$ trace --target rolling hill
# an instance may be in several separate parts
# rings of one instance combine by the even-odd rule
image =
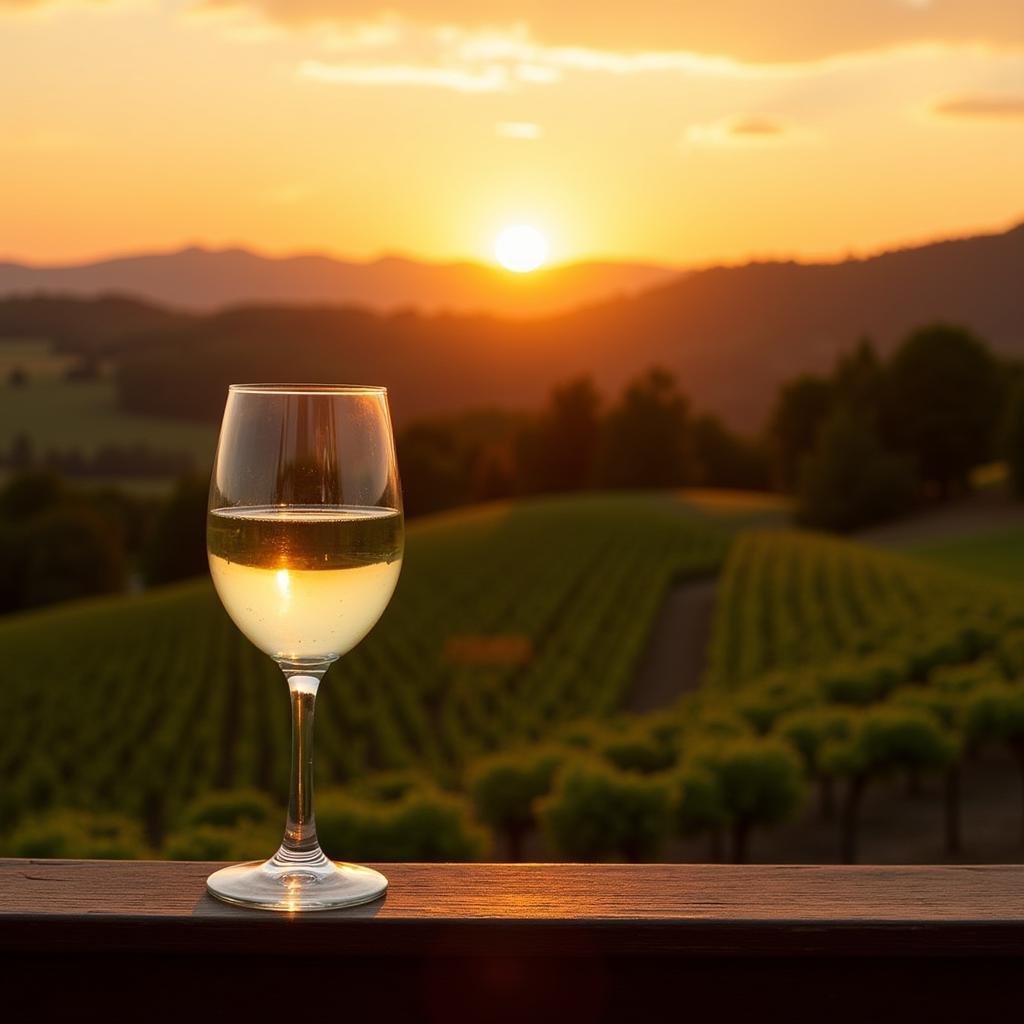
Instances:
[[[645,290],[554,315],[528,319],[468,314],[381,313],[358,307],[265,304],[235,307],[205,316],[146,310],[147,324],[126,327],[105,345],[118,353],[121,406],[128,412],[217,420],[227,384],[238,380],[359,380],[388,385],[396,419],[490,405],[520,407],[538,404],[555,382],[587,373],[608,393],[655,363],[670,368],[697,407],[719,413],[738,428],[755,429],[763,423],[780,384],[800,373],[822,370],[865,335],[887,353],[913,328],[935,320],[965,324],[1005,356],[1024,357],[1024,225],[1002,233],[948,241],[836,263],[767,262],[697,271]],[[59,325],[67,345],[79,331],[73,300],[0,300],[0,337],[58,336],[49,305],[60,305]],[[81,302],[90,323],[100,316],[94,300]]]
[[[86,296],[108,293],[126,294],[185,310],[209,312],[220,307],[245,303],[308,303],[355,304],[384,313],[411,307],[426,312],[487,312],[509,316],[549,314],[644,288],[675,276],[673,269],[645,264],[590,262],[563,265],[522,276],[477,263],[429,263],[391,256],[368,262],[345,261],[318,253],[274,258],[238,248],[216,250],[191,246],[176,252],[143,254],[75,265],[51,266],[0,263],[0,295],[47,293]]]

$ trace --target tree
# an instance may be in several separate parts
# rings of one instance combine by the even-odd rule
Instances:
[[[694,419],[692,430],[697,479],[704,486],[757,490],[767,490],[770,483],[770,470],[767,455],[762,446],[732,432],[715,416],[707,414]]]
[[[847,739],[852,731],[854,719],[850,711],[844,708],[821,707],[796,710],[780,719],[776,726],[776,735],[791,745],[801,757],[806,774],[819,785],[819,813],[824,820],[831,820],[835,815],[834,777],[822,762],[822,751],[832,742]]]
[[[13,476],[0,490],[0,518],[12,522],[27,522],[54,508],[65,499],[65,489],[60,479],[52,473],[41,471],[26,471]]]
[[[712,746],[696,755],[693,761],[713,773],[717,780],[725,813],[732,826],[732,860],[737,863],[745,863],[748,859],[750,835],[755,827],[776,824],[787,819],[799,808],[804,796],[804,785],[800,762],[790,747],[775,739],[752,738],[728,741]]]
[[[672,794],[671,785],[663,779],[630,774],[593,762],[579,761],[565,767],[556,782],[553,792],[539,803],[538,814],[550,842],[561,855],[578,860],[596,860],[619,857],[631,862],[649,860],[658,853],[670,833]]]
[[[1003,422],[1001,427],[1000,446],[1008,466],[1011,489],[1017,498],[1024,498],[1024,381],[1018,381],[1012,389],[1008,400]]]
[[[964,716],[964,732],[968,742],[974,744],[990,742],[1004,743],[1009,749],[1017,764],[1022,786],[1022,842],[1024,842],[1024,689],[1012,685],[994,684],[980,689],[968,696]]]
[[[990,457],[1002,399],[998,366],[987,346],[963,328],[940,324],[915,330],[891,357],[887,370],[887,392],[885,434],[895,447],[913,456],[925,480],[935,486],[940,496],[946,497],[955,487],[965,485],[969,470]]]
[[[206,549],[206,515],[209,487],[208,480],[196,477],[184,477],[179,481],[170,497],[157,512],[143,558],[143,573],[148,584],[155,585],[203,575],[208,571]]]
[[[667,370],[656,368],[627,385],[622,397],[606,418],[600,463],[599,482],[608,487],[676,487],[691,482],[694,476],[693,456],[689,428],[689,404],[677,389],[674,377]]]
[[[521,434],[519,445],[520,478],[525,490],[541,492],[581,490],[593,483],[601,426],[601,399],[591,378],[581,377],[558,386],[553,390],[544,409],[536,422],[527,426]]]
[[[946,770],[958,758],[959,750],[956,741],[930,714],[911,708],[881,706],[862,713],[848,738],[828,743],[821,754],[821,765],[825,771],[848,780],[840,817],[840,852],[843,863],[855,863],[857,859],[860,812],[866,787],[872,779],[900,770],[917,772]]]
[[[801,472],[796,514],[799,522],[808,526],[844,531],[878,522],[907,510],[914,500],[917,485],[912,465],[906,457],[885,452],[872,427],[845,407],[841,407],[824,422],[814,454],[805,459]]]
[[[523,841],[529,830],[535,823],[535,806],[538,799],[550,791],[555,773],[564,758],[560,751],[546,750],[527,754],[506,754],[489,757],[474,765],[469,778],[467,789],[477,819],[493,828],[503,836],[510,861],[522,860]]]
[[[729,820],[718,778],[714,772],[699,764],[688,763],[676,775],[676,796],[674,804],[675,831],[681,836],[688,837],[707,832],[710,837],[710,860],[717,863],[722,860],[722,833]]]
[[[26,554],[23,602],[24,606],[36,606],[98,594],[115,592],[123,589],[125,576],[124,555],[118,540],[103,521],[88,508],[71,506],[57,508],[41,516],[26,527],[23,536]]]
[[[833,386],[830,380],[813,375],[802,375],[781,388],[769,422],[769,434],[774,450],[779,485],[786,490],[793,490],[798,483],[803,457],[816,447],[820,427],[832,409]]]

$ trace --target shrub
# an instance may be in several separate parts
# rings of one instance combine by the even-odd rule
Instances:
[[[539,803],[538,812],[541,822],[554,849],[573,860],[603,860],[617,857],[633,862],[653,859],[661,849],[670,832],[672,795],[671,786],[666,780],[625,773],[596,762],[578,761],[567,765],[558,777],[553,792]]]
[[[535,802],[550,791],[555,773],[564,758],[562,751],[550,749],[525,753],[498,755],[483,760],[472,767],[467,788],[477,819],[493,828],[504,837],[509,857],[513,861],[521,860],[523,839],[535,822]]]
[[[695,762],[711,771],[716,777],[725,811],[732,824],[734,861],[741,863],[747,859],[750,834],[754,827],[779,823],[797,811],[804,796],[804,785],[800,762],[791,748],[777,739],[735,739],[710,747],[696,754]]]
[[[356,799],[342,792],[326,792],[318,795],[317,826],[321,844],[328,855],[353,860],[406,861],[462,861],[480,859],[487,847],[487,839],[483,832],[471,822],[464,802],[455,796],[427,791],[413,793],[393,803],[371,804]]]
[[[98,814],[75,810],[57,810],[38,818],[25,822],[4,845],[7,856],[49,858],[119,859],[140,859],[148,854],[137,822],[121,816],[112,814]]]

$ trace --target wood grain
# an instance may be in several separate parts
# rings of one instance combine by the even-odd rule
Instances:
[[[289,955],[401,957],[500,956],[884,956],[1024,956],[1024,866],[836,867],[832,866],[395,864],[377,865],[391,880],[387,897],[375,904],[349,910],[300,915],[247,911],[220,904],[205,893],[205,877],[221,865],[197,863],[0,860],[0,951],[25,953],[32,950],[166,952],[231,955],[253,951]]]

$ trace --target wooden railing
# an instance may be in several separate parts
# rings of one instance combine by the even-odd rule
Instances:
[[[0,952],[8,1009],[16,995],[35,1011],[69,1012],[75,1020],[132,1006],[139,1020],[215,1012],[230,1020],[304,1017],[315,1009],[315,1020],[434,1021],[679,1020],[714,1011],[716,1022],[738,1019],[740,1014],[782,1013],[785,1020],[977,1020],[1016,1015],[1024,978],[1024,866],[888,867],[664,865],[379,865],[391,880],[388,896],[374,904],[343,911],[295,915],[239,910],[206,896],[204,878],[219,865],[192,863],[0,860]]]

